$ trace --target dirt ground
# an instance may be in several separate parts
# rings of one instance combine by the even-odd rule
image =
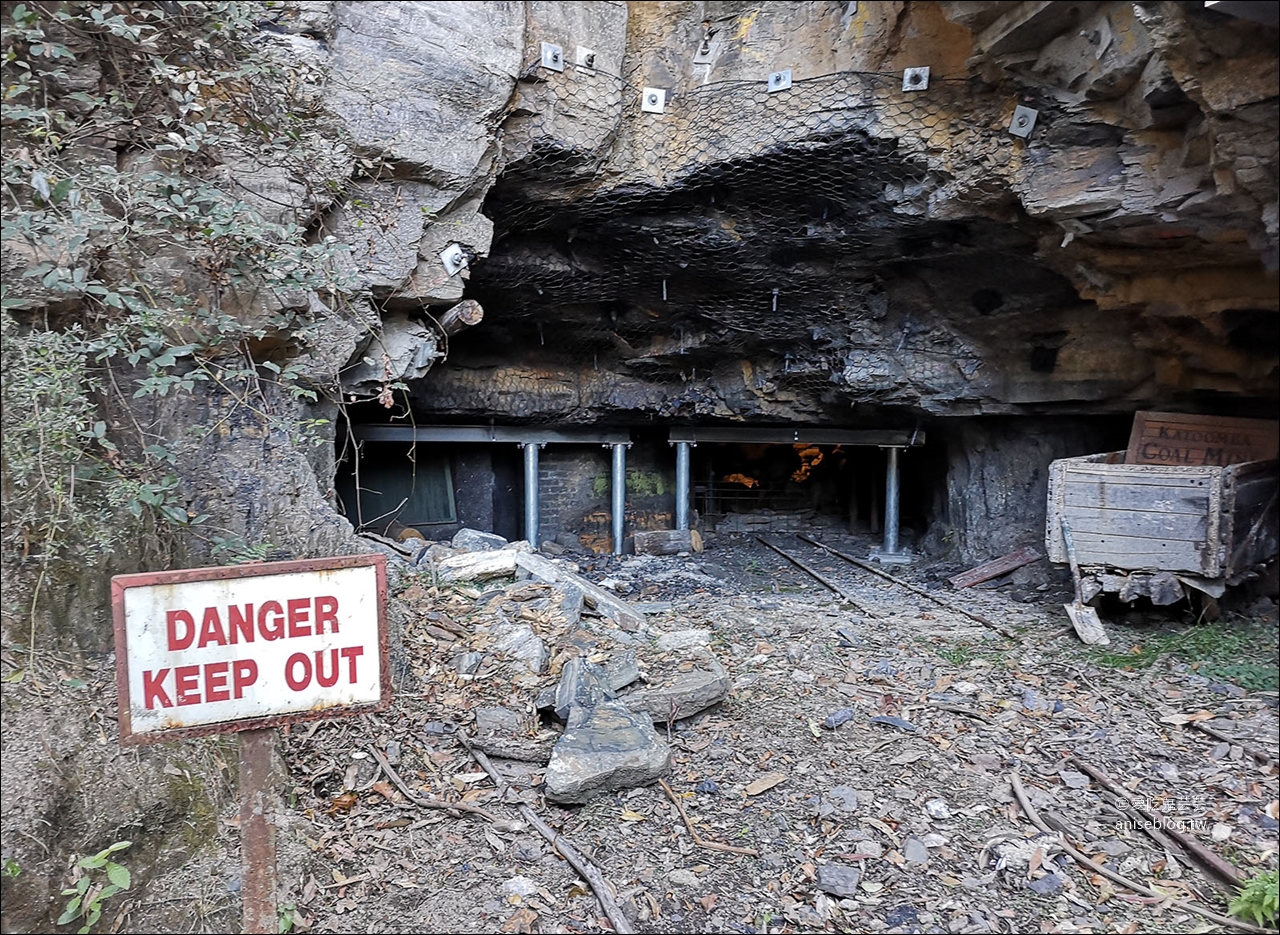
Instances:
[[[294,726],[283,737],[283,816],[279,836],[283,930],[322,932],[585,932],[609,930],[596,899],[550,844],[531,829],[514,830],[522,800],[602,869],[624,911],[640,932],[1192,932],[1221,927],[1153,897],[1138,895],[1069,859],[1055,835],[1037,832],[1015,800],[1010,777],[1016,772],[1037,814],[1093,861],[1169,896],[1222,913],[1227,903],[1217,883],[1171,843],[1144,834],[1134,802],[1183,829],[1248,875],[1277,866],[1278,746],[1275,603],[1243,597],[1215,623],[1196,622],[1188,608],[1103,611],[1113,644],[1104,651],[1079,644],[1061,607],[1071,594],[1064,574],[1042,561],[982,587],[956,593],[942,580],[964,566],[920,563],[892,571],[1019,634],[1016,641],[782,534],[774,541],[849,591],[856,608],[750,537],[716,539],[703,554],[665,558],[572,556],[590,580],[614,579],[630,601],[673,605],[646,618],[660,632],[704,627],[735,682],[728,701],[666,728],[673,751],[670,787],[702,839],[759,853],[731,853],[698,845],[661,785],[600,796],[584,806],[560,807],[541,799],[539,764],[497,760],[512,785],[505,802],[456,736],[472,728],[474,708],[498,703],[525,713],[531,741],[553,729],[537,721],[531,683],[492,658],[471,678],[459,677],[451,661],[465,642],[445,639],[440,624],[465,632],[478,612],[473,592],[431,588],[426,576],[404,575],[396,585],[410,611],[398,656],[404,687],[384,714]],[[113,931],[226,931],[238,928],[239,863],[234,794],[212,796],[220,815],[206,840],[103,916]],[[479,805],[504,823],[412,805],[379,765],[373,747],[415,795]],[[864,556],[873,542],[828,535],[834,547]],[[1089,778],[1085,765],[1122,784],[1128,803]],[[225,741],[207,742],[204,756],[226,755]]]

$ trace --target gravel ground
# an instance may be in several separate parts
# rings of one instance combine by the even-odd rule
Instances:
[[[648,617],[654,633],[705,627],[735,686],[725,703],[667,728],[674,755],[670,785],[702,839],[755,850],[755,857],[700,847],[660,785],[600,796],[582,807],[561,808],[540,799],[538,763],[500,762],[514,786],[505,803],[457,739],[477,707],[499,703],[525,714],[531,739],[553,735],[533,711],[534,680],[491,658],[470,680],[457,677],[450,661],[464,644],[425,632],[428,621],[464,634],[484,619],[472,596],[407,580],[404,648],[410,684],[385,714],[294,728],[285,739],[291,806],[281,837],[283,871],[296,927],[325,932],[582,932],[608,929],[595,899],[549,844],[535,833],[410,805],[365,751],[377,745],[413,793],[479,805],[505,821],[517,817],[511,798],[532,803],[539,814],[600,866],[636,929],[647,932],[1193,932],[1218,928],[1183,909],[1132,893],[1071,861],[1055,836],[1038,833],[1014,800],[1010,777],[1016,771],[1037,813],[1095,862],[1173,897],[1221,912],[1226,902],[1214,882],[1176,848],[1145,835],[1129,806],[1135,802],[1187,831],[1248,875],[1277,865],[1277,694],[1200,673],[1197,660],[1168,653],[1144,668],[1144,646],[1179,639],[1193,624],[1187,611],[1136,612],[1121,622],[1103,615],[1114,642],[1106,654],[1077,643],[1060,604],[1070,597],[1065,577],[1042,561],[985,588],[954,592],[939,582],[961,566],[916,565],[894,571],[1020,634],[1017,642],[785,535],[774,540],[848,591],[856,609],[753,539],[721,537],[699,555],[672,557],[575,557],[591,581],[612,580],[629,601],[673,606]],[[1269,664],[1276,640],[1275,605],[1263,599],[1203,632],[1244,634],[1254,648],[1235,662]],[[1090,780],[1081,761],[1124,785],[1128,804]],[[832,537],[836,548],[865,555],[870,542]],[[1199,723],[1241,740],[1234,745],[1202,733]],[[1249,684],[1250,667],[1224,671]]]

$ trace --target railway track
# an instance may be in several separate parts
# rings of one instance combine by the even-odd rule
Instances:
[[[929,601],[951,614],[966,618],[1015,641],[1020,638],[1015,632],[984,615],[962,606],[955,601],[932,593],[899,577],[877,568],[849,553],[802,534],[797,534],[796,543],[784,548],[762,536],[756,536],[757,540],[871,618],[882,619],[888,615],[883,608],[888,603],[900,604],[904,595],[914,595]]]

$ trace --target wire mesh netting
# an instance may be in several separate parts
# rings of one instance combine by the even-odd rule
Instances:
[[[934,80],[922,90],[903,90],[903,75],[844,72],[801,80],[775,92],[767,80],[718,82],[665,97],[662,114],[643,111],[645,90],[618,76],[570,64],[560,73],[531,65],[503,130],[504,168],[484,207],[497,226],[491,255],[477,263],[471,291],[486,305],[486,341],[500,328],[515,341],[581,365],[619,369],[653,382],[687,380],[690,371],[740,355],[773,362],[757,379],[829,399],[857,365],[857,346],[879,347],[886,339],[876,322],[886,315],[881,276],[889,266],[962,252],[973,236],[972,225],[927,219],[931,198],[953,181],[944,157],[964,138],[971,153],[1004,132],[968,82]],[[895,352],[912,371],[950,373],[967,355],[955,340],[924,328],[897,333]]]

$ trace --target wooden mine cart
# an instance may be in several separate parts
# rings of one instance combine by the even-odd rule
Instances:
[[[1280,462],[1269,460],[1224,465],[1182,466],[1125,463],[1125,451],[1056,460],[1050,466],[1046,536],[1049,560],[1064,563],[1068,560],[1062,532],[1062,519],[1069,525],[1082,575],[1083,598],[1087,601],[1101,593],[1117,593],[1123,601],[1146,595],[1156,604],[1170,604],[1190,594],[1189,587],[1219,598],[1227,587],[1250,577],[1258,567],[1276,556],[1278,540],[1277,491],[1280,486]]]

